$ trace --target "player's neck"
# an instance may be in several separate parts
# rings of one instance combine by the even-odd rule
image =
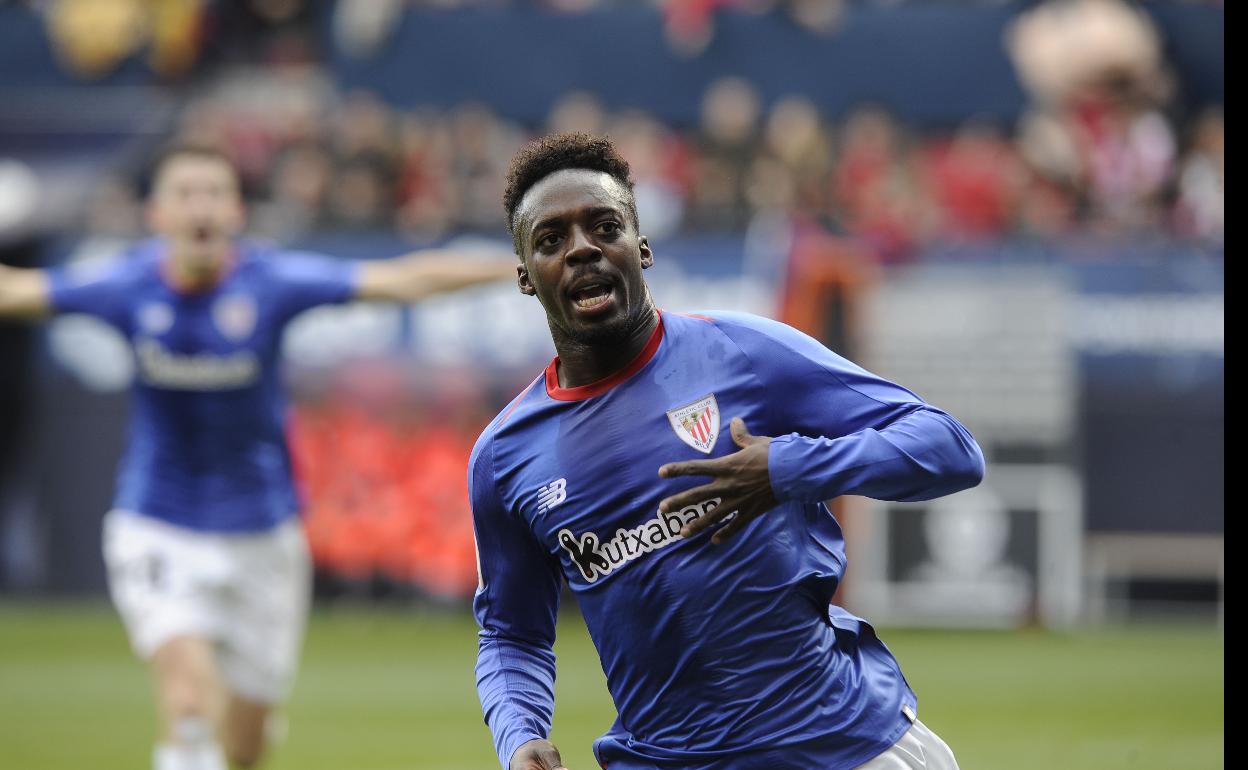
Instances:
[[[651,305],[648,313],[643,314],[626,334],[614,340],[597,343],[583,343],[557,332],[553,335],[558,359],[557,374],[560,388],[573,388],[594,383],[607,378],[625,368],[638,357],[651,339],[659,322],[659,312]]]
[[[232,253],[225,253],[210,263],[205,263],[201,260],[196,260],[171,248],[161,267],[166,282],[176,291],[183,293],[197,293],[207,291],[217,286],[228,272],[234,262]]]

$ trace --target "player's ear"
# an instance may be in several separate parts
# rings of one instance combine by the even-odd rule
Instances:
[[[231,236],[235,236],[245,228],[247,219],[247,210],[240,196],[231,207],[227,227]]]
[[[149,232],[156,233],[160,233],[163,229],[162,225],[164,220],[162,208],[154,197],[146,202],[143,210],[144,214],[145,223]]]
[[[647,269],[654,264],[654,257],[646,236],[640,236],[638,242],[639,249],[641,257],[641,264],[643,269]]]
[[[517,284],[521,293],[530,296],[536,295],[536,290],[532,283],[528,270],[522,259],[516,267],[517,273]]]

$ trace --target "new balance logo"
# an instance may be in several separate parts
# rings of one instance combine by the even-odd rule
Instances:
[[[566,478],[560,478],[540,488],[538,492],[538,500],[539,504],[538,513],[541,514],[556,507],[566,500],[567,494],[566,490],[567,484]]]

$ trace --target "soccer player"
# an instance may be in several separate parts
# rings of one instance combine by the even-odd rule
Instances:
[[[137,365],[128,447],[120,465],[114,507],[104,521],[104,546],[110,589],[137,654],[151,663],[163,732],[152,759],[155,770],[224,770],[227,761],[242,768],[255,765],[263,753],[269,716],[292,685],[309,602],[310,570],[285,443],[277,361],[282,331],[291,318],[309,307],[358,299],[405,301],[514,274],[513,258],[471,259],[449,252],[421,252],[390,260],[354,263],[308,254],[283,252],[238,238],[245,216],[237,173],[227,157],[210,149],[182,145],[165,152],[155,165],[147,215],[156,239],[139,244],[128,258],[101,271],[0,269],[0,318],[36,318],[55,312],[87,313],[107,321],[131,340]]]
[[[502,767],[516,770],[563,768],[557,749],[547,739],[553,711],[554,639],[561,585],[565,580],[576,598],[603,666],[619,718],[593,746],[600,764],[613,770],[835,770],[841,768],[957,768],[950,749],[917,719],[917,701],[894,659],[868,623],[829,603],[846,567],[842,532],[823,501],[848,493],[892,500],[923,500],[975,486],[983,478],[983,458],[975,440],[956,420],[899,386],[880,379],[784,324],[739,313],[675,314],[657,310],[642,274],[655,258],[639,227],[628,166],[606,139],[564,133],[528,144],[512,161],[504,201],[517,253],[519,289],[542,303],[558,356],[487,428],[473,449],[469,477],[481,580],[473,605],[480,626],[477,688]]]

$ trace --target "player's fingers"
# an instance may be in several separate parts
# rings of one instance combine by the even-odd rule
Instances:
[[[709,511],[683,526],[680,533],[683,538],[688,539],[715,525],[736,511],[736,501],[729,500],[723,502],[714,509]]]
[[[691,488],[661,500],[659,504],[659,510],[663,513],[680,510],[691,505],[696,505],[717,497],[718,481]]]
[[[749,445],[754,437],[750,434],[742,418],[738,417],[733,417],[730,423],[730,432],[734,442],[738,447],[743,448]]]
[[[738,511],[737,515],[731,519],[728,523],[716,531],[712,537],[712,545],[719,545],[735,535],[748,524],[759,516],[759,512],[747,515],[743,514]]]
[[[694,460],[664,464],[659,468],[658,475],[663,478],[671,478],[681,476],[716,476],[722,469],[722,457],[708,460]]]

